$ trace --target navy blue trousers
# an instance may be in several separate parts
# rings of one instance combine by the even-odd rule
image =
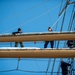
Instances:
[[[54,41],[46,41],[44,45],[44,48],[47,48],[48,44],[49,44],[49,42],[52,49],[54,45]]]

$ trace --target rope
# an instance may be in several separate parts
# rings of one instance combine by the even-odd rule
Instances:
[[[63,0],[61,0],[61,5],[60,6],[59,13],[60,13],[62,6]],[[58,22],[57,22],[56,26],[55,31],[57,30]],[[58,17],[59,19],[59,16]]]
[[[26,10],[25,10],[18,14],[18,16],[22,15],[31,10],[34,8],[35,8],[49,1],[44,1],[46,2],[42,2],[36,5],[31,7]],[[7,20],[8,20],[15,16],[16,15],[14,15],[10,16],[11,17],[4,19]]]
[[[46,71],[46,75],[47,75],[50,65],[51,59],[50,60],[49,58],[47,67]]]
[[[70,0],[67,0],[66,3],[65,7],[63,8],[59,15],[60,16],[67,7],[67,5],[68,5]]]
[[[16,69],[11,69],[13,70],[8,70],[0,71],[1,72],[9,72],[16,71]]]
[[[64,22],[65,17],[66,13],[66,11],[68,0],[67,0],[66,4],[62,11],[60,12],[59,17],[64,11],[64,15],[61,28],[60,31],[62,31],[62,29]],[[60,65],[59,63],[58,71],[57,75],[61,75],[59,74],[60,72]],[[61,41],[58,41],[57,48],[59,47],[59,42]],[[60,61],[62,60],[61,58]]]
[[[52,25],[52,20],[49,14],[46,4],[45,3],[45,7],[48,15],[50,21],[48,22],[51,22]]]
[[[17,71],[19,67],[19,62],[20,60],[19,59],[21,58],[18,58],[17,67]]]
[[[17,15],[15,11],[15,9],[12,4],[10,0],[10,2],[11,6],[14,12],[14,13],[19,25],[20,25],[20,22]]]
[[[14,29],[20,27],[18,26],[22,26],[34,20],[39,18],[44,15],[58,7],[60,4],[58,5],[51,9],[51,8],[47,11],[46,11],[38,16],[37,16],[33,18],[28,21],[16,26],[13,28],[12,28],[5,32],[6,33]]]
[[[74,19],[75,21],[75,13],[74,11],[73,17],[71,22],[70,31],[73,25],[73,22],[75,22]]]
[[[59,72],[60,74],[60,67],[61,69],[60,65],[62,64],[60,63],[59,64],[58,71],[57,75],[60,75]],[[61,60],[63,60],[61,57],[60,61],[61,62]]]
[[[71,17],[69,23],[68,29],[70,32],[71,27],[70,29],[71,25],[70,27],[71,23],[73,14],[75,5],[74,5],[72,10]]]
[[[7,72],[18,71],[31,73],[46,73],[45,71],[31,71],[19,69],[18,70],[14,69],[10,70],[8,70],[0,71],[1,72]],[[49,73],[51,73],[53,73],[52,72],[48,72]],[[54,73],[58,73],[57,72],[53,72]],[[61,72],[60,71],[60,73],[61,73]]]
[[[74,11],[75,4],[74,4],[71,15],[68,27],[68,31],[71,31],[73,25],[74,19],[73,13]],[[66,40],[64,43],[64,47],[66,47]]]
[[[61,27],[60,32],[62,31],[64,23],[66,12],[66,10],[68,2],[67,0],[66,5],[63,11],[64,13],[64,14]],[[58,41],[57,48],[58,49],[60,41]]]
[[[56,24],[63,15],[65,11],[66,13],[66,8],[63,12],[54,23],[51,27],[51,28],[56,25]]]
[[[59,13],[60,13],[62,6],[63,0],[61,0],[61,5],[60,6]],[[56,31],[58,26],[58,21],[56,24],[55,32]],[[57,45],[56,44],[56,40],[55,43],[55,48]],[[58,17],[59,19],[59,16]]]
[[[56,59],[57,58],[54,58],[53,67],[52,68],[51,75],[54,73],[55,72],[53,72]]]
[[[39,71],[40,71],[40,68],[35,58],[35,62],[37,66]]]

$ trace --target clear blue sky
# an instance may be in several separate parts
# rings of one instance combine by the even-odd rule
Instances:
[[[55,31],[60,32],[62,22],[63,14],[63,12],[60,19],[58,20],[59,19],[58,18],[61,2],[62,0],[0,0],[0,34],[10,33],[10,34],[15,31],[20,27],[22,29],[23,33],[40,32],[47,32],[47,28],[50,26],[52,26],[52,29]],[[32,71],[46,71],[48,63],[48,60],[50,59],[29,59],[25,58],[25,59],[20,60],[19,64],[19,68],[23,70]],[[18,63],[18,59],[14,59],[14,58],[12,59],[0,59],[0,71],[16,69]],[[72,3],[71,6],[70,4],[66,10],[66,14],[64,24],[62,31],[68,31],[68,27],[72,11],[73,5]],[[45,75],[47,74],[45,73],[33,73],[18,71],[13,71],[9,72],[0,72],[0,75]],[[27,47],[38,47],[43,48],[44,44],[44,42],[36,42],[36,44],[33,43],[35,42],[24,42],[24,46]],[[0,43],[0,47],[10,47],[10,43]],[[61,41],[59,47],[62,48],[64,46],[63,41]],[[62,7],[63,8],[66,1],[67,0],[63,0],[63,2],[62,6],[61,9]],[[75,22],[72,27],[71,31],[73,31],[75,26]],[[50,66],[54,63],[53,62],[53,59],[51,59]],[[59,63],[55,63],[55,67],[58,66]],[[59,21],[58,22],[58,24],[54,24],[57,20]],[[57,70],[58,69],[54,68],[54,71],[57,72]],[[51,71],[51,69],[49,66],[49,70],[47,71]],[[12,43],[12,46],[14,46],[14,43]],[[57,59],[57,62],[60,60],[58,59]],[[50,73],[49,73],[46,75],[50,75]],[[48,48],[50,47],[48,44]],[[70,0],[73,1],[75,0]],[[57,26],[57,30],[56,28]],[[54,75],[56,75],[55,73]],[[56,48],[56,45],[55,46]]]

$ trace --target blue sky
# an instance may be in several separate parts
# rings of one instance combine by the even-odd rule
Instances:
[[[17,31],[18,28],[20,27],[22,29],[23,33],[40,32],[47,32],[47,28],[50,26],[52,27],[53,31],[55,31],[60,32],[63,16],[63,12],[62,14],[59,20],[58,20],[59,11],[60,9],[61,2],[62,0],[0,0],[0,34],[4,34],[9,33],[11,34],[12,32]],[[23,70],[32,71],[46,71],[49,59],[41,59],[41,58],[36,59],[32,58],[34,59],[30,59],[24,58],[26,59],[21,59],[19,62],[19,68]],[[12,58],[14,59],[8,58],[10,59],[0,59],[0,71],[16,69],[18,62],[18,61],[17,57],[16,59]],[[64,24],[62,30],[63,31],[68,31],[68,27],[72,11],[73,7],[73,4],[67,6],[69,7],[66,10],[66,14]],[[17,69],[16,71],[6,72],[0,72],[0,75],[11,75],[9,74],[14,75],[45,75],[47,74],[45,73],[33,73],[17,71]],[[38,47],[43,48],[44,44],[44,42],[36,42],[36,44],[33,43],[35,42],[24,42],[24,46],[27,47]],[[10,47],[10,42],[6,43],[0,43],[0,47]],[[64,41],[61,41],[59,45],[59,46],[61,49],[64,45]],[[51,65],[53,64],[53,60],[55,59],[51,59],[49,70],[50,72],[51,70]],[[75,23],[74,22],[71,30],[72,31],[73,31],[75,27]],[[65,7],[64,6],[66,1],[64,0],[61,8]],[[54,72],[57,72],[57,70],[58,69],[54,68]],[[57,20],[59,21],[58,22],[58,24],[54,24]],[[57,67],[59,63],[56,63],[55,66],[56,67]],[[12,46],[14,46],[14,42],[12,42]],[[58,62],[59,60],[60,59],[56,59],[57,61]],[[49,73],[46,75],[50,75],[50,73]],[[50,47],[48,44],[48,48]],[[57,45],[53,46],[56,47],[56,46]],[[70,0],[73,1],[75,0]],[[56,28],[57,25],[57,30]],[[56,75],[55,73],[54,75]]]

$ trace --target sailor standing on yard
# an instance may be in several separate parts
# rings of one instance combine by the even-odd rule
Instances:
[[[52,49],[54,45],[54,41],[45,41],[44,48],[47,48],[48,43],[50,43]],[[48,27],[48,31],[51,32],[53,31],[51,27]]]
[[[20,28],[19,27],[17,32],[14,32],[11,34],[16,35],[23,33],[22,32]],[[23,47],[24,47],[22,42],[16,42],[15,43],[15,47],[17,47],[18,45],[18,43],[20,43],[20,46]]]

